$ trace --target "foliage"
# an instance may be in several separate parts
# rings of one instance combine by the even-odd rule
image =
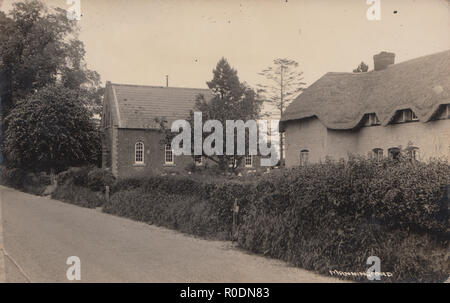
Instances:
[[[83,207],[92,208],[99,207],[103,205],[104,201],[104,197],[102,193],[92,191],[88,188],[79,186],[72,184],[66,184],[61,186],[58,186],[52,194],[52,198],[60,200],[65,202]]]
[[[284,111],[287,107],[305,88],[306,83],[304,82],[303,73],[304,72],[298,71],[299,63],[293,60],[284,58],[278,58],[273,61],[273,65],[266,68],[258,74],[270,81],[270,84],[258,84],[258,93],[264,96],[266,103],[277,109],[280,117],[282,116]],[[283,151],[284,145],[283,140],[283,136],[280,132],[279,140],[280,144],[280,163],[283,163]],[[270,117],[272,114],[272,110],[271,112]]]
[[[226,59],[222,58],[217,64],[213,72],[213,79],[206,83],[214,95],[213,100],[206,100],[204,95],[198,95],[194,109],[190,114],[188,121],[191,127],[191,139],[192,155],[194,150],[194,112],[202,112],[202,120],[217,120],[225,126],[227,120],[241,120],[245,121],[250,120],[256,120],[259,116],[261,103],[256,94],[246,83],[240,81],[236,70],[232,68]],[[203,156],[211,160],[218,165],[221,171],[229,170],[228,164],[233,156],[225,155],[225,147],[224,145],[220,155],[216,154],[211,156],[203,153]],[[164,144],[169,143],[174,135],[163,127],[161,128],[166,132]],[[235,156],[236,162],[232,165],[231,170],[235,170],[239,165],[244,156]],[[203,132],[203,140],[214,132],[219,132],[222,130],[213,130],[213,132]],[[226,130],[223,126],[223,138],[226,138]],[[237,134],[233,137],[236,143]],[[235,144],[235,153],[236,155],[237,144]]]
[[[369,66],[363,62],[361,62],[357,67],[357,68],[352,71],[355,73],[367,72],[369,68]]]
[[[25,169],[30,169],[50,171],[52,169],[59,171],[63,170],[69,166],[78,166],[90,163],[96,163],[100,153],[101,140],[99,131],[91,119],[91,113],[78,99],[78,92],[59,85],[49,85],[20,101],[11,111],[6,119],[9,126],[5,133],[4,150],[7,157],[13,166]]]
[[[48,85],[59,81],[63,86],[73,89],[84,87],[85,99],[98,113],[101,105],[101,101],[97,92],[99,84],[99,75],[95,72],[87,69],[84,60],[85,50],[82,42],[77,38],[78,30],[75,22],[67,18],[66,11],[60,8],[49,10],[43,2],[36,0],[27,0],[20,2],[13,3],[13,8],[6,17],[4,13],[0,18],[0,32],[4,34],[0,36],[0,68],[6,74],[9,81],[8,91],[3,106],[6,106],[5,116],[16,102],[26,97],[35,91]]]
[[[9,157],[13,157],[11,166],[20,166],[24,169],[29,169],[32,164],[17,160],[25,153],[26,158],[43,158],[45,163],[35,162],[38,166],[34,170],[47,169],[49,164],[57,167],[50,167],[58,170],[71,165],[80,165],[86,162],[99,162],[101,151],[92,149],[92,143],[99,140],[99,134],[93,131],[85,129],[87,116],[78,110],[83,106],[88,110],[90,123],[94,123],[92,114],[100,114],[103,90],[100,86],[100,77],[97,72],[88,69],[84,60],[85,52],[83,43],[78,39],[78,30],[76,22],[68,18],[65,10],[60,8],[48,9],[44,3],[38,0],[25,0],[20,2],[13,3],[12,9],[7,15],[0,11],[0,89],[2,126],[3,132],[7,133],[11,121],[18,117],[19,112],[31,113],[35,94],[45,95],[50,91],[61,90],[58,97],[70,94],[71,99],[68,105],[61,105],[59,109],[68,108],[72,105],[76,107],[79,117],[70,116],[75,112],[55,111],[59,116],[59,121],[66,119],[71,123],[83,120],[81,131],[75,134],[75,139],[66,138],[64,133],[59,137],[64,137],[65,145],[61,154],[69,149],[69,154],[61,156],[67,159],[67,163],[61,163],[60,159],[47,159],[54,156],[54,140],[40,142],[35,150],[18,144],[5,146],[2,137],[2,148],[6,164],[10,161]],[[54,128],[51,124],[52,120],[42,120],[41,111],[28,119],[15,121],[12,131],[15,135],[17,125],[21,124],[20,131],[23,136],[28,131],[28,137],[32,138],[36,133],[31,130],[35,125],[26,123],[39,122],[39,129],[59,130],[60,125]],[[85,138],[86,132],[90,132],[86,147],[83,141],[78,141]],[[14,117],[7,119],[3,119],[15,110]],[[44,150],[53,149],[48,156]],[[90,156],[86,160],[87,155],[86,150],[90,150]],[[64,103],[66,99],[58,99],[59,103]],[[52,117],[53,112],[49,112],[46,117]],[[10,151],[20,151],[16,156]],[[27,148],[31,149],[28,153],[23,151]],[[9,148],[10,153],[4,150]],[[29,139],[26,143],[33,140]]]
[[[99,192],[103,192],[106,185],[110,186],[112,187],[115,183],[115,178],[111,172],[94,166],[85,166],[83,167],[72,167],[65,171],[58,174],[57,179],[58,185],[66,186],[67,185],[73,185],[81,187],[85,187],[93,191]]]
[[[320,164],[283,171],[265,178],[258,185],[259,198],[252,204],[240,228],[239,243],[242,247],[251,251],[286,260],[304,268],[327,274],[332,270],[355,272],[364,272],[368,269],[365,263],[369,256],[374,255],[381,259],[383,272],[393,272],[392,281],[444,281],[447,277],[445,252],[448,245],[448,213],[442,202],[442,185],[450,183],[450,168],[447,163],[435,162],[429,164],[393,161],[387,160],[379,162],[355,158],[349,162]]]
[[[366,259],[373,254],[381,259],[383,272],[391,272],[394,277],[382,281],[408,281],[429,282],[444,281],[448,276],[446,266],[449,233],[447,206],[444,202],[442,185],[450,184],[450,167],[448,163],[436,161],[427,164],[404,159],[375,161],[354,157],[348,162],[329,162],[291,169],[275,170],[254,183],[208,181],[198,181],[183,177],[153,177],[140,180],[121,180],[116,185],[110,202],[105,204],[104,211],[110,213],[160,225],[196,235],[212,238],[231,239],[232,209],[236,198],[240,208],[240,221],[238,242],[241,247],[250,251],[285,260],[298,266],[325,274],[333,270],[356,272],[366,272]]]
[[[280,115],[283,113],[285,108],[292,102],[295,97],[305,89],[306,83],[303,82],[303,72],[298,71],[299,63],[294,60],[283,58],[278,58],[273,61],[273,65],[266,68],[258,74],[270,81],[271,85],[259,84],[258,86],[260,94],[261,92],[266,98],[266,102],[276,107],[279,111]]]
[[[51,179],[49,175],[44,172],[38,173],[28,172],[22,169],[18,168],[12,168],[0,166],[0,184],[13,187],[13,188],[33,194],[40,195],[44,192],[45,188],[51,184]]]

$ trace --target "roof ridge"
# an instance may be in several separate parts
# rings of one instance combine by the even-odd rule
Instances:
[[[386,67],[386,69],[375,71],[376,70],[372,70],[365,72],[356,72],[358,73],[352,72],[329,71],[323,75],[362,75],[370,73],[383,71],[387,69],[395,68],[397,66],[402,65],[413,62],[414,61],[418,61],[421,59],[437,55],[442,55],[443,53],[450,52],[450,48],[449,50],[446,50],[418,57],[413,58],[403,61],[392,64]]]
[[[114,83],[110,82],[111,85],[114,86],[127,86],[136,87],[155,88],[162,88],[177,89],[181,89],[200,90],[204,90],[211,91],[211,89],[205,88],[200,88],[182,87],[178,87],[168,86],[170,87],[164,86],[146,85],[132,84],[128,84]]]

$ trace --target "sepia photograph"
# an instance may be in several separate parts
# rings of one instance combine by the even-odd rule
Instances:
[[[0,284],[144,283],[150,287],[164,287],[169,302],[272,301],[282,294],[282,286],[290,289],[318,283],[339,288],[348,285],[419,283],[448,285],[450,272],[450,1],[444,0],[95,0],[0,0]]]

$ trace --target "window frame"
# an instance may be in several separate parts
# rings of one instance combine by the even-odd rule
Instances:
[[[307,149],[302,149],[301,151],[300,149],[299,160],[299,165],[302,166],[306,166],[309,162],[309,155],[310,151]],[[305,156],[306,154],[306,158]]]
[[[245,155],[244,162],[246,168],[250,168],[253,167],[253,155]],[[247,160],[250,159],[250,164],[247,164]],[[248,158],[249,157],[251,158]]]
[[[145,146],[143,142],[142,141],[138,141],[135,143],[135,147],[134,158],[135,159],[134,163],[138,165],[141,165],[145,163]],[[141,157],[141,161],[138,161],[138,152],[139,152]],[[142,147],[138,150],[138,146]]]
[[[400,155],[401,150],[399,150],[401,149],[397,147],[393,147],[388,149],[388,155],[389,159],[393,160],[397,160]],[[393,150],[394,151],[396,151],[395,158],[394,155]]]
[[[372,154],[373,158],[377,160],[378,161],[382,160],[384,156],[384,150],[381,148],[373,148],[372,150]]]
[[[194,164],[197,166],[202,166],[203,164],[203,156],[201,155],[194,155]],[[200,157],[200,161],[198,163],[197,158],[198,157]]]
[[[419,161],[420,150],[419,148],[415,146],[410,146],[412,147],[408,147],[407,152],[408,158],[414,161]]]
[[[165,146],[164,155],[164,161],[165,165],[173,165],[175,164],[174,159],[174,152],[170,144],[166,144]],[[168,157],[168,153],[170,153],[171,161],[167,161]]]

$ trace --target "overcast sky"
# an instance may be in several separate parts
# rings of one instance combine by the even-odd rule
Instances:
[[[450,34],[449,2],[445,0],[381,0],[381,21],[367,21],[366,12],[369,7],[365,0],[260,0],[256,1],[170,0],[161,1],[145,0],[81,0],[80,39],[85,43],[88,66],[100,73],[103,83],[107,80],[118,83],[165,85],[165,74],[170,75],[169,86],[194,87],[204,88],[212,76],[212,70],[222,56],[226,57],[232,66],[236,68],[241,79],[253,86],[261,80],[260,71],[278,57],[286,57],[299,62],[308,86],[328,71],[352,71],[362,59],[373,69],[373,55],[383,50],[395,52],[397,62],[445,50],[450,48]],[[46,0],[47,5],[68,8],[65,0]],[[4,0],[1,10],[9,10],[12,1]]]

